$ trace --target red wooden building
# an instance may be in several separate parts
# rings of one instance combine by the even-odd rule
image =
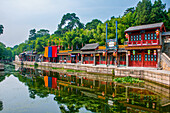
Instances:
[[[159,23],[156,23],[152,24],[142,25],[138,26],[130,27],[129,28],[125,30],[126,38],[128,38],[128,45],[126,48],[127,52],[127,56],[126,58],[128,59],[126,63],[129,65],[127,66],[142,67],[159,67],[160,65],[160,57],[162,46],[162,35],[161,37],[162,32],[166,32],[166,30],[163,22]]]

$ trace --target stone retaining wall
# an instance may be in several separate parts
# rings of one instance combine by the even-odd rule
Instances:
[[[115,74],[115,76],[119,76],[121,77],[125,76],[129,76],[137,78],[144,79],[161,84],[170,87],[170,74],[159,73],[157,72],[146,70],[129,69],[125,69],[109,67],[103,67],[89,66],[83,65],[67,64],[50,63],[44,62],[37,62],[37,63],[39,66],[52,67],[68,69],[81,70],[82,70],[92,73],[110,74],[112,74],[112,70],[114,70]],[[34,65],[35,62],[23,62],[24,64],[29,65]],[[21,64],[21,62],[15,62],[13,63]]]

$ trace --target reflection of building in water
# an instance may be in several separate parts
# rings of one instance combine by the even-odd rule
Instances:
[[[61,73],[43,70],[40,71],[43,75],[43,79],[45,87],[49,87],[48,88],[49,91],[57,96],[57,95],[63,99],[67,97],[71,98],[71,95],[82,96],[82,99],[84,96],[92,99],[92,101],[95,97],[95,101],[97,99],[102,100],[107,103],[107,106],[113,107],[114,104],[118,105],[115,102],[122,104],[128,113],[133,112],[154,112],[154,113],[158,112],[167,111],[167,110],[169,106],[169,89],[159,85],[155,85],[154,83],[147,83],[149,82],[144,83],[143,87],[127,84],[116,83],[112,82],[112,76],[97,75],[89,74],[84,73],[84,75],[79,74],[73,75],[73,73]],[[23,69],[23,71],[27,72],[34,73],[34,71],[29,69]],[[63,100],[63,101],[67,103],[67,100]],[[27,75],[28,77],[31,75]],[[105,105],[103,108],[105,109]]]

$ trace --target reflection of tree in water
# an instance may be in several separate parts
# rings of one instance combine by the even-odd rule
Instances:
[[[17,78],[18,76],[18,78],[20,82],[25,83],[25,85],[29,87],[28,89],[30,94],[29,93],[30,98],[35,99],[36,97],[36,95],[42,98],[47,97],[48,97],[49,91],[48,93],[48,89],[44,87],[44,81],[40,76],[36,76],[31,78],[23,76],[19,74],[14,74]]]
[[[88,110],[92,111],[93,112],[106,112],[107,110],[107,113],[118,112],[124,112],[122,111],[126,108],[124,106],[117,101],[114,101],[114,105],[112,106],[110,106],[106,103],[108,102],[107,98],[104,100],[97,98],[89,97],[85,96],[82,92],[78,90],[79,91],[74,91],[74,90],[71,92],[63,91],[59,90],[61,91],[57,91],[54,100],[57,101],[58,105],[59,103],[60,105],[61,112],[66,113],[75,112],[79,112],[79,109],[83,107],[84,107]]]
[[[3,109],[3,103],[4,102],[0,101],[0,111],[4,110]]]
[[[1,83],[4,79],[5,81],[5,76],[4,75],[0,75],[0,81]]]

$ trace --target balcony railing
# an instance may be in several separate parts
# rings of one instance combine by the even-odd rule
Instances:
[[[151,40],[137,41],[131,41],[127,43],[129,47],[130,46],[142,46],[155,45],[159,45],[159,40],[158,39],[156,40]]]

